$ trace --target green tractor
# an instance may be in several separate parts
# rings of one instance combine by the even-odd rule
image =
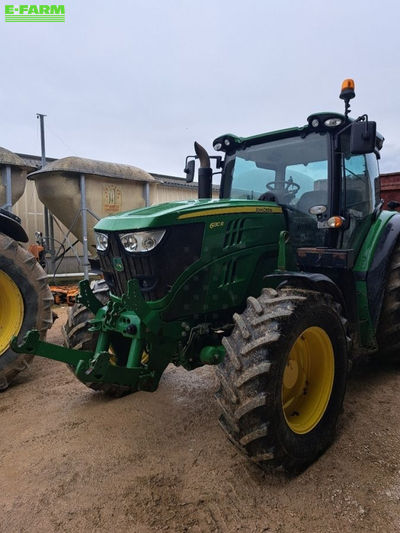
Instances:
[[[41,342],[37,331],[30,332],[20,346],[14,339],[13,349],[69,363],[78,379],[90,387],[119,395],[140,390],[154,391],[169,362],[191,370],[206,364],[215,365],[220,384],[217,400],[222,412],[219,422],[232,442],[262,468],[279,467],[295,473],[310,464],[332,443],[343,400],[349,368],[356,357],[377,352],[397,353],[400,343],[400,215],[381,210],[377,161],[383,140],[365,114],[355,120],[349,119],[349,100],[355,96],[353,80],[345,80],[340,97],[345,100],[345,114],[320,112],[310,116],[305,126],[243,138],[228,134],[214,140],[214,149],[223,155],[210,157],[202,146],[195,144],[196,156],[187,158],[187,180],[193,179],[196,158],[200,163],[198,174],[199,200],[157,205],[104,218],[95,227],[100,269],[109,288],[109,299],[99,299],[86,281],[80,284],[80,303],[66,328],[67,348]],[[212,199],[212,174],[220,174],[220,199]],[[216,161],[212,171],[210,158]],[[92,315],[88,329],[89,311]]]

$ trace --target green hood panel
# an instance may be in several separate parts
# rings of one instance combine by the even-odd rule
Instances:
[[[234,214],[282,214],[282,208],[272,202],[232,199],[228,200],[194,200],[166,203],[121,213],[107,217],[99,221],[95,226],[95,230],[102,231],[125,231],[164,226],[168,226],[181,223],[196,222],[202,221],[206,217],[215,217],[217,222],[220,216]]]

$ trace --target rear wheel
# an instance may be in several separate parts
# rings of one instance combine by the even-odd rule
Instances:
[[[247,308],[243,314],[233,316],[236,324],[231,336],[222,340],[227,353],[224,361],[217,370],[220,381],[217,399],[222,409],[221,424],[231,441],[263,468],[281,467],[290,472],[300,471],[317,458],[333,441],[338,417],[342,407],[347,375],[347,350],[346,321],[340,314],[340,307],[328,295],[296,289],[265,289],[259,298],[249,297]]]
[[[94,318],[93,313],[87,308],[81,304],[77,303],[69,309],[67,322],[63,327],[64,345],[70,348],[81,350],[95,351],[98,338],[98,333],[89,331],[90,325],[90,320]],[[108,395],[115,397],[120,397],[131,392],[130,387],[105,383],[84,383],[90,388],[97,391],[102,391]],[[109,289],[105,281],[102,280],[97,282],[92,286],[92,290],[96,297],[105,305],[109,298]]]
[[[5,390],[19,372],[26,368],[34,356],[23,354],[16,354],[10,347],[11,338],[15,335],[22,337],[29,329],[39,329],[42,340],[45,336],[46,330],[52,326],[51,306],[54,301],[47,283],[47,278],[45,273],[33,256],[15,241],[4,234],[0,234],[0,390]]]
[[[377,338],[379,349],[379,354],[392,359],[400,359],[400,244],[397,244],[393,252],[389,266],[387,279],[382,307],[381,315],[377,332]]]

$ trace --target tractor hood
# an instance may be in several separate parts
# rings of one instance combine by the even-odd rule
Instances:
[[[147,228],[176,225],[181,223],[196,222],[202,221],[207,217],[218,217],[229,214],[265,214],[269,213],[274,214],[282,214],[282,208],[273,202],[253,201],[235,199],[223,200],[210,200],[197,200],[166,203],[121,213],[107,217],[99,221],[95,226],[95,230],[102,231],[126,231]]]

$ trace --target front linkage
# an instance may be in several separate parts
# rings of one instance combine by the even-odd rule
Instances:
[[[104,307],[93,293],[87,280],[80,282],[79,302],[88,308],[96,316],[91,322],[90,332],[99,334],[95,351],[77,350],[48,343],[40,340],[38,331],[30,330],[19,345],[15,336],[10,344],[15,352],[37,355],[66,363],[72,367],[77,378],[87,385],[99,383],[127,386],[131,392],[140,390],[153,391],[157,389],[161,377],[167,365],[171,362],[189,369],[200,366],[189,363],[187,346],[181,341],[188,325],[175,322],[167,324],[161,320],[159,312],[151,309],[142,296],[137,280],[133,279],[128,281],[126,294],[119,297],[110,294],[110,300]],[[204,346],[200,353],[199,362],[203,364],[216,364],[222,361],[225,353],[224,347],[220,346]]]

